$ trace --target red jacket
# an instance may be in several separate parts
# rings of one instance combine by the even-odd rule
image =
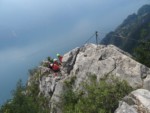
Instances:
[[[53,65],[54,64],[59,65],[58,61],[54,61]]]
[[[64,57],[60,56],[58,57],[60,62],[61,64],[62,62],[62,58]]]
[[[59,65],[55,64],[53,64],[52,69],[54,71],[59,71],[60,69]]]

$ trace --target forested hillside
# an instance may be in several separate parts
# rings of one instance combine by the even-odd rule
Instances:
[[[102,38],[101,44],[113,44],[122,49],[132,54],[134,53],[134,49],[139,46],[140,43],[141,45],[141,42],[147,42],[150,38],[150,5],[145,5],[139,9],[137,13],[138,14],[133,14],[128,16],[118,28],[114,31],[113,31],[106,35],[106,36],[103,40]]]

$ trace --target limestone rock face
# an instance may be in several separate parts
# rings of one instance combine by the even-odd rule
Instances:
[[[76,48],[67,53],[63,56],[63,62],[61,68],[61,70],[55,78],[54,73],[50,73],[51,71],[46,68],[44,69],[43,67],[39,69],[42,75],[42,76],[39,77],[39,85],[40,93],[44,94],[45,96],[50,97],[50,107],[54,109],[55,107],[54,112],[61,113],[61,110],[55,106],[55,102],[59,102],[60,100],[60,96],[64,90],[64,83],[65,81],[70,79],[72,76],[76,76],[74,88],[74,90],[78,89],[81,82],[87,80],[89,80],[88,79],[87,75],[91,73],[91,74],[95,74],[97,76],[97,80],[105,76],[111,76],[113,75],[118,77],[122,80],[126,80],[129,84],[131,86],[134,88],[143,88],[148,89],[143,91],[146,92],[144,93],[140,90],[138,90],[134,92],[132,92],[132,95],[137,96],[137,98],[142,99],[138,101],[145,107],[150,104],[145,100],[145,98],[150,96],[147,90],[149,90],[150,90],[150,69],[134,60],[132,58],[129,54],[112,45],[105,46],[105,45],[86,44],[82,47],[78,48]],[[128,103],[126,102],[120,102],[120,106],[119,110],[116,111],[116,113],[137,113],[137,109],[136,109]],[[148,94],[144,95],[146,93],[147,93]]]
[[[117,113],[138,113],[138,111],[133,107],[132,107],[125,102],[120,101],[119,104],[119,108],[114,112]]]
[[[119,107],[115,112],[116,113],[150,113],[150,91],[143,89],[139,89],[137,90],[136,90],[132,92],[127,96],[123,99],[125,101],[121,101]]]
[[[98,79],[106,75],[114,75],[119,77],[122,79],[127,80],[130,85],[135,88],[142,87],[143,87],[144,84],[144,87],[148,89],[150,84],[149,85],[150,77],[150,69],[132,59],[131,56],[123,51],[112,45],[105,46],[103,45],[88,44],[80,48],[77,48],[64,55],[63,62],[63,69],[67,72],[67,76],[73,75],[77,76],[76,85],[77,88],[80,82],[87,79],[86,74],[89,73],[96,74]],[[69,67],[69,72],[67,71],[66,71]],[[142,80],[145,78],[146,78],[144,81]]]

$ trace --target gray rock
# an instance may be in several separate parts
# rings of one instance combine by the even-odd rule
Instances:
[[[124,101],[121,101],[118,108],[115,112],[116,113],[150,113],[150,91],[149,91],[145,89],[138,89],[132,92],[126,97],[125,96]]]
[[[47,97],[51,97],[53,94],[55,90],[55,87],[57,83],[61,78],[60,76],[55,76],[52,74],[47,75],[49,76],[44,76],[39,80],[39,84],[40,94],[43,94]]]
[[[136,103],[139,108],[141,107],[142,108],[148,112],[150,113],[150,91],[149,91],[145,89],[139,89],[137,90],[136,90],[132,92],[131,93],[129,96],[136,100]]]
[[[119,108],[114,112],[117,113],[138,113],[136,109],[133,107],[128,105],[127,103],[120,101],[119,104]]]
[[[146,89],[150,90],[150,73],[147,73],[147,75],[145,79],[144,80],[143,87]]]
[[[150,69],[132,59],[130,55],[124,52],[118,48],[112,45],[106,46],[102,45],[88,44],[79,49],[76,49],[71,52],[67,53],[64,57],[63,63],[71,64],[72,70],[69,70],[68,76],[71,75],[76,75],[77,77],[77,87],[81,81],[86,80],[86,77],[87,73],[91,73],[97,75],[97,77],[98,79],[109,74],[110,75],[114,75],[119,77],[123,80],[127,80],[130,85],[135,88],[143,87],[143,85],[146,86],[145,84],[148,84],[149,83],[149,79],[146,77],[150,75],[149,73]],[[143,83],[143,78],[147,78],[145,79],[148,80]],[[73,56],[76,56],[76,58],[73,58]],[[66,69],[68,67],[65,67],[65,71]],[[71,62],[74,61],[74,63]]]
[[[52,97],[50,101],[51,111],[51,113],[62,113],[60,104],[61,100],[60,95],[63,93],[64,89],[64,83],[65,82],[62,81],[58,82],[57,86],[56,84],[55,92],[54,92]]]
[[[79,48],[76,48],[74,49],[68,53],[63,56],[63,70],[67,73],[65,74],[70,74],[70,72],[73,68],[74,65],[76,61],[76,58],[79,52]]]

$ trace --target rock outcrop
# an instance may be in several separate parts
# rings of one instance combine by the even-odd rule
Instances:
[[[93,44],[88,44],[80,48],[77,48],[64,55],[63,62],[63,70],[67,76],[69,76],[73,75],[77,76],[76,84],[77,86],[75,87],[78,87],[78,85],[81,81],[86,80],[86,77],[87,73],[91,73],[96,75],[98,79],[104,77],[102,76],[114,75],[121,78],[122,79],[128,81],[129,84],[134,88],[139,88],[144,86],[144,88],[149,89],[149,85],[150,69],[143,65],[139,63],[132,59],[130,55],[127,53],[112,45],[107,46],[101,45],[98,46]],[[76,56],[76,58],[73,58],[73,56]],[[69,74],[68,71],[68,66],[69,68]],[[71,66],[71,71],[70,69]]]
[[[123,101],[120,101],[119,108],[114,112],[117,113],[150,113],[150,91],[143,89],[139,89],[137,90],[136,90],[130,93],[128,96],[124,97]]]
[[[131,86],[136,89],[140,88],[144,88],[131,93],[131,95],[138,96],[133,99],[136,100],[141,99],[140,102],[144,107],[148,105],[149,105],[149,103],[144,100],[148,97],[150,97],[150,95],[147,90],[150,90],[150,69],[147,67],[139,63],[132,59],[132,57],[127,53],[112,45],[105,46],[105,45],[86,44],[82,47],[73,49],[73,50],[67,53],[63,56],[63,61],[62,65],[61,70],[58,74],[59,75],[55,77],[53,73],[49,73],[47,69],[42,69],[45,67],[40,67],[39,69],[42,76],[39,77],[39,85],[40,93],[38,94],[43,94],[48,97],[50,97],[50,106],[55,112],[60,113],[62,113],[60,109],[56,107],[56,103],[60,101],[60,98],[59,98],[63,91],[65,87],[64,88],[64,83],[65,81],[70,79],[72,76],[76,76],[74,87],[73,86],[74,90],[78,89],[81,82],[87,80],[89,80],[88,79],[87,75],[91,73],[91,74],[95,74],[97,76],[97,80],[104,77],[105,76],[111,76],[113,75],[118,77],[122,80],[126,80],[129,84]],[[128,103],[126,101],[122,101],[119,108],[117,109],[116,113],[127,113],[127,112],[122,112],[122,109],[124,109],[128,108],[128,112],[129,113],[138,113],[138,111]],[[144,104],[141,102],[147,102]],[[147,95],[144,93],[146,91]],[[146,108],[146,110],[149,109],[150,108]],[[127,97],[130,98],[130,95]],[[30,84],[30,79],[29,82]]]

